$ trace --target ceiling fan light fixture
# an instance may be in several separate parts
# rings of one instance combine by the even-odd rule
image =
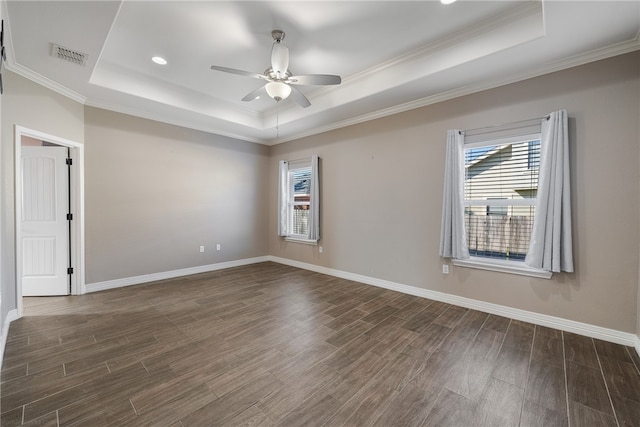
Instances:
[[[162,57],[158,56],[153,56],[152,59],[153,62],[159,65],[165,65],[167,64],[167,60]]]
[[[277,82],[270,82],[265,85],[266,93],[272,98],[278,102],[287,98],[291,94],[292,88],[288,85],[282,82],[275,81]]]

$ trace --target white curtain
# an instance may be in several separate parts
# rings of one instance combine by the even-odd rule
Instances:
[[[542,129],[538,187],[534,221],[529,249],[525,262],[528,266],[554,272],[573,272],[570,190],[569,155],[568,122],[566,109],[549,114],[549,118],[542,121]]]
[[[459,129],[448,130],[447,137],[447,147],[445,165],[445,173],[441,230],[440,247],[440,256],[449,258],[464,259],[469,258],[469,252],[465,234],[464,211],[464,136]]]
[[[288,161],[279,161],[278,202],[278,236],[286,236],[288,233],[287,227],[288,223],[287,217],[288,213]]]
[[[311,159],[311,172],[310,195],[310,211],[308,227],[309,225],[309,233],[308,238],[309,240],[318,241],[320,237],[319,216],[320,208],[319,185],[319,158],[317,155],[313,155]]]

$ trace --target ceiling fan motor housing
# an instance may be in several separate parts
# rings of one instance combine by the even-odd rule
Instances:
[[[274,30],[271,32],[272,38],[273,38],[275,42],[279,43],[283,40],[285,36],[285,32],[281,30]]]

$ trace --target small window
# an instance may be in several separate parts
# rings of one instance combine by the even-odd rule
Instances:
[[[464,189],[465,217],[466,237],[470,255],[476,257],[515,261],[523,261],[528,251],[535,211],[540,153],[540,140],[537,134],[534,138],[530,135],[502,140],[489,140],[465,144],[465,166]]]
[[[289,224],[291,225],[289,235],[293,237],[303,238],[307,238],[309,231],[310,196],[311,170],[311,166],[298,169],[290,170],[288,173],[289,191],[288,204]]]
[[[319,160],[316,155],[306,159],[280,162],[279,189],[279,195],[278,234],[286,239],[304,243],[316,244],[319,239],[319,195],[318,164]]]

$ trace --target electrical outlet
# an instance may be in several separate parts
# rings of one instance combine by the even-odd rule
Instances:
[[[442,266],[442,273],[445,274],[449,274],[449,266],[450,265],[444,264]]]
[[[319,253],[323,253],[323,247],[321,246],[319,246]]]
[[[218,243],[216,246],[216,250],[219,251],[221,250],[221,244]]]
[[[205,246],[201,245],[199,248],[199,252],[201,253],[205,252]]]

